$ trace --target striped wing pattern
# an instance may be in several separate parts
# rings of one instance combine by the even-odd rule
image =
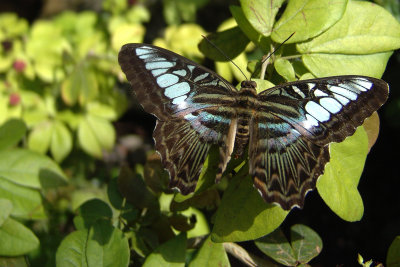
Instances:
[[[329,161],[329,142],[340,142],[355,132],[356,128],[385,102],[388,96],[388,85],[382,80],[361,76],[340,76],[300,81],[283,84],[264,91],[257,95],[254,81],[244,81],[240,92],[217,74],[173,52],[147,44],[128,44],[123,46],[119,54],[119,62],[132,86],[137,98],[145,110],[158,118],[154,134],[156,150],[161,154],[162,162],[170,175],[170,186],[179,189],[181,193],[186,194],[194,191],[204,162],[212,144],[218,144],[220,151],[220,161],[216,182],[220,179],[232,154],[240,157],[248,144],[249,170],[255,186],[266,201],[276,203],[286,210],[296,207],[303,207],[306,193],[314,188],[318,177],[323,173],[325,164]]]
[[[158,120],[153,136],[155,141],[156,150],[160,153],[163,164],[170,174],[170,186],[179,189],[184,195],[194,191],[198,179],[206,156],[211,144],[218,144],[220,148],[221,160],[219,178],[222,174],[233,150],[232,132],[236,129],[232,126],[231,119],[235,120],[234,116],[225,116],[229,110],[231,115],[233,110],[229,108],[235,101],[236,89],[220,76],[193,62],[179,55],[164,49],[150,45],[136,44],[127,44],[122,47],[118,58],[122,69],[126,75],[138,100],[146,111],[156,116]]]
[[[381,80],[368,77],[356,76],[340,76],[294,82],[272,88],[258,95],[260,107],[253,119],[251,127],[249,152],[250,166],[250,174],[253,178],[255,186],[266,201],[279,203],[285,209],[289,209],[295,206],[302,207],[306,193],[315,188],[316,181],[323,172],[325,165],[329,160],[328,144],[332,142],[340,142],[355,132],[356,128],[385,102],[388,96],[388,88],[386,83]]]

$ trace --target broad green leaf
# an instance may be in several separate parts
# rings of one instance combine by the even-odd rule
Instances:
[[[71,106],[75,105],[79,101],[80,106],[84,106],[91,101],[95,99],[98,95],[99,91],[98,87],[98,83],[95,75],[86,63],[83,63],[76,65],[74,69],[62,83],[61,91],[63,99],[66,104]]]
[[[348,1],[346,0],[333,1],[329,0],[298,0],[296,1],[289,1],[287,6],[284,12],[280,18],[275,24],[271,37],[276,43],[281,43],[293,33],[296,33],[285,43],[294,43],[304,41],[320,34],[336,23],[343,15]]]
[[[126,198],[129,203],[140,209],[153,207],[159,204],[156,198],[148,189],[142,178],[139,173],[133,173],[127,166],[122,166],[119,176],[117,181],[119,190],[122,196]]]
[[[129,246],[128,241],[121,231],[111,226],[108,221],[99,221],[89,230],[82,230],[76,231],[68,235],[61,243],[57,250],[56,257],[56,265],[60,267],[82,266],[128,266],[129,262]]]
[[[368,138],[368,150],[370,150],[375,143],[378,137],[379,133],[379,128],[380,122],[379,117],[377,112],[374,112],[371,116],[364,121],[363,126],[365,131],[366,131]]]
[[[147,257],[142,267],[164,266],[165,267],[181,267],[185,266],[186,237],[185,233],[181,233],[181,234],[159,246],[156,250]]]
[[[236,57],[244,51],[246,47],[249,42],[249,40],[239,27],[230,28],[230,29],[208,35],[207,38],[209,40],[204,39],[200,42],[199,46],[199,50],[207,57],[215,61],[228,61]]]
[[[267,53],[271,43],[270,39],[257,32],[249,22],[245,16],[242,9],[238,6],[232,6],[234,5],[230,6],[230,10],[238,25],[242,31],[249,39],[260,47],[263,51]]]
[[[387,253],[386,261],[386,265],[389,267],[399,267],[400,265],[400,236],[397,236],[393,241],[391,244]]]
[[[98,158],[102,157],[103,150],[110,150],[113,146],[115,142],[115,130],[111,123],[107,120],[103,118],[94,115],[88,114],[81,120],[78,129],[78,138],[80,145],[84,151],[93,156]]]
[[[78,210],[78,213],[82,219],[84,224],[83,227],[87,229],[89,229],[97,220],[102,219],[111,219],[112,217],[112,211],[108,204],[103,201],[99,199],[91,199],[81,205]]]
[[[11,212],[12,216],[23,219],[45,219],[46,215],[43,204],[41,194],[38,190],[16,184],[0,176],[0,194],[1,198],[7,199],[11,201],[13,208]]]
[[[0,228],[0,256],[17,256],[26,254],[38,248],[39,244],[39,241],[32,231],[18,221],[8,218],[4,222]]]
[[[274,23],[276,15],[284,0],[255,0],[251,1],[241,0],[241,7],[245,16],[254,29],[256,29],[258,32],[267,37],[271,35],[272,30]]]
[[[190,208],[186,210],[181,212],[181,213],[189,218],[195,218],[195,224],[193,228],[188,231],[187,232],[187,238],[202,236],[210,233],[210,231],[207,220],[203,213],[200,211],[194,208],[190,207]]]
[[[16,149],[9,151],[0,151],[0,176],[14,183],[25,186],[32,187],[38,189],[65,185],[68,180],[58,165],[52,161],[52,160],[45,156],[33,151],[20,149]]]
[[[310,228],[304,225],[298,224],[291,227],[291,244],[294,252],[296,256],[297,261],[301,263],[307,263],[313,259],[314,257],[318,256],[322,249],[322,241],[318,234]]]
[[[347,8],[341,20],[325,32],[308,42],[302,43],[297,45],[298,51],[304,54],[315,53],[342,54],[371,54],[389,51],[400,48],[400,24],[390,13],[383,8],[373,3],[361,1],[349,1]]]
[[[25,134],[27,129],[25,124],[22,120],[12,119],[5,122],[5,123],[0,126],[0,150],[2,150],[6,148],[11,147],[15,145],[23,138]]]
[[[0,197],[0,228],[5,221],[10,215],[13,208],[12,202],[9,199],[3,198],[3,195],[1,199]]]
[[[257,92],[258,94],[270,88],[275,86],[274,84],[269,81],[265,80],[255,79],[251,79],[254,80],[257,84]]]
[[[110,120],[114,120],[118,119],[118,115],[116,110],[112,106],[104,104],[105,103],[95,102],[91,102],[87,104],[86,108],[88,112],[88,113]]]
[[[275,70],[277,71],[279,75],[283,77],[286,81],[293,81],[297,80],[295,76],[295,72],[293,67],[289,60],[278,58],[274,63]]]
[[[72,149],[72,137],[70,132],[68,128],[60,121],[54,121],[53,126],[50,148],[51,153],[54,158],[57,162],[60,162],[65,159],[66,156],[68,156]]]
[[[347,221],[357,221],[361,219],[363,214],[363,202],[357,188],[363,169],[368,150],[368,138],[363,127],[359,127],[353,136],[346,138],[345,142],[337,143],[332,143],[329,148],[330,152],[330,160],[325,167],[324,174],[317,180],[317,188],[320,195],[328,206],[340,217]]]
[[[129,43],[139,43],[143,42],[143,40],[145,32],[145,27],[140,24],[135,24],[125,23],[127,24],[122,24],[117,27],[114,30],[112,34],[112,39],[111,41],[112,47],[115,51],[119,51],[122,46],[123,45]]]
[[[297,262],[295,254],[289,242],[280,229],[276,229],[275,231],[255,241],[255,245],[265,254],[273,259],[279,263],[288,266],[296,266]]]
[[[196,255],[193,260],[189,263],[189,267],[196,267],[213,266],[226,267],[230,266],[230,262],[223,246],[223,244],[217,243],[212,242],[211,238],[209,236],[204,242]]]
[[[219,208],[216,213],[215,222],[211,237],[214,242],[236,242],[256,239],[269,233],[276,229],[283,221],[288,213],[278,206],[265,203],[264,201],[252,184],[252,180],[248,173],[248,164],[245,164],[235,176],[234,176],[224,194]]]
[[[302,55],[302,59],[304,64],[315,77],[323,77],[339,75],[363,75],[373,77],[380,78],[385,70],[387,61],[392,54],[392,52],[383,52],[385,53],[380,53],[364,55],[350,55],[314,53]]]
[[[29,149],[36,151],[40,153],[45,154],[48,150],[51,142],[52,136],[53,131],[52,122],[48,120],[46,120],[36,125],[30,133],[28,137],[28,145]]]

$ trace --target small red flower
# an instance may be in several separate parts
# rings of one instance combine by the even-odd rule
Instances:
[[[9,97],[9,103],[11,106],[15,106],[19,104],[21,99],[19,94],[17,93],[11,93]]]
[[[21,60],[16,60],[13,65],[13,67],[17,72],[21,72],[25,69],[26,65],[25,61]]]

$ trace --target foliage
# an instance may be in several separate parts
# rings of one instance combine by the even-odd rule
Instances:
[[[102,12],[63,12],[50,20],[38,19],[31,24],[11,13],[0,15],[0,208],[0,266],[16,262],[22,265],[47,262],[47,266],[141,266],[230,266],[226,251],[244,262],[254,262],[257,258],[231,242],[251,240],[267,258],[287,266],[306,265],[322,251],[322,242],[318,234],[306,226],[297,224],[291,227],[289,240],[279,227],[289,213],[276,206],[265,203],[254,189],[248,176],[248,164],[241,159],[232,159],[220,184],[214,184],[219,152],[214,148],[208,157],[195,193],[185,197],[168,189],[168,175],[163,169],[157,156],[149,152],[146,165],[123,166],[117,179],[116,168],[99,168],[108,152],[116,147],[117,136],[114,124],[127,109],[127,99],[120,89],[123,75],[117,64],[117,53],[122,45],[129,42],[143,42],[146,32],[145,23],[150,21],[150,12],[141,4],[132,5],[127,0],[104,0]],[[383,8],[367,2],[340,0],[334,2],[326,0],[264,1],[240,1],[240,6],[230,6],[232,17],[224,22],[208,38],[225,52],[224,56],[200,36],[206,31],[196,23],[196,12],[209,3],[205,0],[177,1],[163,1],[163,15],[168,25],[162,38],[154,38],[154,43],[201,63],[205,56],[216,61],[216,70],[229,81],[244,79],[243,75],[226,57],[232,58],[247,77],[257,77],[258,90],[264,90],[278,83],[299,79],[346,74],[356,74],[381,77],[392,52],[400,47],[400,24]],[[363,203],[357,188],[368,151],[375,141],[378,131],[379,118],[375,115],[342,143],[330,145],[331,159],[317,185],[318,192],[332,211],[346,221],[359,221],[363,214]],[[398,266],[398,236],[388,251],[387,265]],[[293,33],[293,37],[260,66],[260,60]]]

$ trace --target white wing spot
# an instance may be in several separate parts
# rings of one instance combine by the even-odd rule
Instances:
[[[341,95],[351,100],[356,100],[357,98],[357,94],[352,91],[348,90],[348,88],[344,88],[336,86],[328,86],[328,89],[333,92]]]
[[[308,88],[309,90],[313,89],[316,85],[315,83],[307,83]]]
[[[140,59],[148,59],[154,57],[154,54],[152,53],[148,53],[146,54],[142,54],[138,56]]]
[[[153,76],[159,76],[159,75],[164,73],[167,72],[168,69],[156,69],[151,71]]]
[[[159,61],[155,62],[150,62],[145,64],[145,68],[148,70],[158,69],[163,68],[170,68],[174,66],[175,66],[175,62],[163,61]]]
[[[315,90],[314,91],[314,95],[317,97],[322,97],[327,96],[329,95],[324,92],[318,89],[317,89]]]
[[[319,102],[324,108],[330,112],[335,114],[335,113],[339,112],[342,108],[342,106],[339,102],[334,99],[330,97],[323,97],[325,98],[321,98]]]
[[[314,117],[309,114],[306,114],[306,120],[303,121],[303,124],[306,129],[311,129],[309,128],[315,127],[319,125],[319,123]]]
[[[179,97],[184,95],[190,92],[190,85],[186,82],[182,82],[175,84],[165,89],[165,93],[164,91],[165,96],[171,99]]]
[[[308,113],[319,121],[322,122],[328,121],[330,118],[330,113],[314,101],[309,101],[305,106],[305,108]]]
[[[209,73],[205,73],[203,74],[202,74],[196,77],[196,78],[192,81],[197,82],[205,78],[209,75]]]
[[[301,96],[299,97],[305,98],[306,96],[298,87],[293,85],[292,87],[294,91],[295,92],[299,95]]]
[[[177,97],[173,99],[172,103],[176,105],[182,105],[186,99],[187,97],[186,95],[182,95],[182,96]]]
[[[175,74],[184,77],[182,76],[186,76],[187,73],[186,70],[182,69],[180,70],[176,70],[172,72]]]
[[[367,80],[363,79],[358,79],[354,81],[354,87],[355,87],[361,91],[365,92],[372,88],[373,83]]]
[[[146,46],[143,46],[139,48],[136,48],[136,55],[138,55],[138,56],[150,53],[152,53],[151,48]]]
[[[168,87],[177,83],[179,80],[178,76],[171,74],[164,74],[160,76],[156,79],[158,85],[163,88]]]
[[[335,98],[336,99],[343,105],[347,105],[350,101],[350,100],[346,98],[341,95],[334,93],[333,94]]]

